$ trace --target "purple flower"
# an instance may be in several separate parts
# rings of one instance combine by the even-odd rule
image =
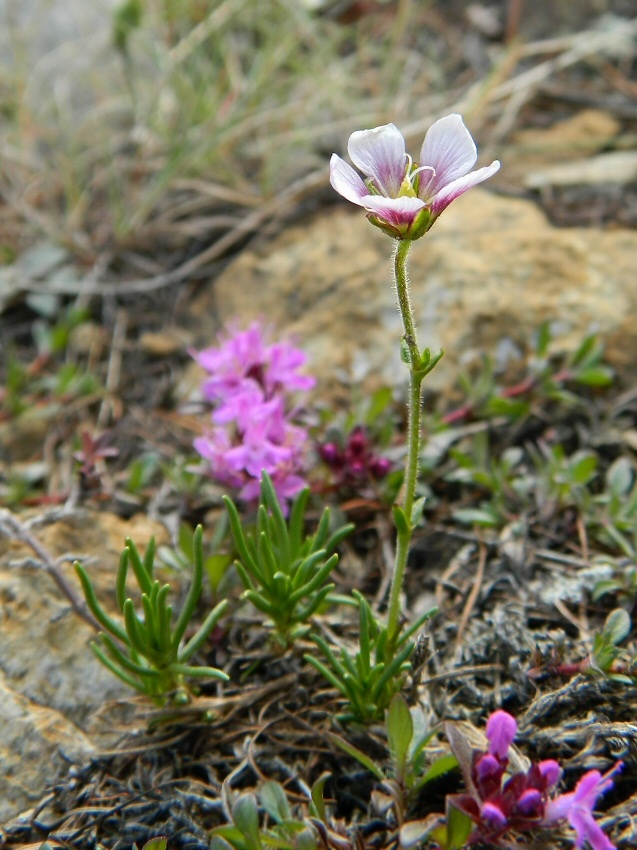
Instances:
[[[594,850],[615,850],[615,845],[610,841],[594,818],[593,813],[598,797],[613,787],[613,781],[612,776],[622,768],[622,763],[618,762],[613,769],[604,775],[596,770],[589,771],[580,779],[574,791],[569,793],[563,794],[548,802],[545,812],[544,822],[548,824],[566,818],[576,833],[575,848],[582,848],[586,840]]]
[[[330,162],[330,182],[334,189],[349,201],[366,209],[370,221],[395,238],[414,240],[424,235],[444,209],[456,198],[469,189],[492,176],[501,167],[497,159],[489,166],[471,171],[477,159],[477,148],[460,115],[452,114],[437,120],[428,130],[420,152],[420,162],[415,164],[406,152],[404,138],[394,124],[353,132],[348,143],[348,153],[353,163],[364,175],[364,179],[348,164],[335,153]]]
[[[281,389],[305,391],[312,388],[316,383],[313,377],[299,373],[299,369],[305,365],[307,358],[304,352],[285,341],[269,345],[265,344],[263,330],[259,322],[255,322],[244,332],[232,331],[220,346],[193,353],[194,358],[210,375],[201,388],[205,396],[211,402],[226,401],[234,395],[257,389],[267,398]]]
[[[315,384],[314,378],[298,373],[307,360],[305,354],[287,342],[266,345],[260,323],[254,323],[245,331],[232,333],[220,345],[192,355],[210,373],[202,387],[204,396],[216,406],[212,413],[213,428],[193,442],[196,450],[209,464],[212,476],[220,482],[239,489],[239,498],[249,502],[258,499],[261,477],[264,471],[268,473],[284,510],[287,504],[307,483],[303,476],[308,435],[305,429],[292,423],[293,410],[290,404],[290,391],[309,389]]]
[[[508,751],[515,737],[517,730],[517,724],[514,718],[509,714],[501,709],[491,714],[487,723],[486,730],[486,736],[489,742],[489,753],[493,756],[502,760],[508,758]]]
[[[506,778],[509,761],[508,755],[517,727],[515,719],[505,711],[496,711],[489,718],[486,729],[489,751],[469,750],[468,743],[457,730],[449,736],[451,745],[464,774],[468,792],[450,796],[447,802],[471,818],[476,825],[468,840],[469,844],[480,842],[498,844],[500,838],[511,830],[521,832],[567,819],[576,832],[576,848],[582,848],[586,840],[594,850],[614,850],[614,846],[594,819],[593,812],[598,797],[613,786],[612,775],[621,768],[621,763],[604,776],[594,769],[581,778],[574,792],[563,794],[552,799],[549,794],[561,777],[561,768],[555,760],[547,760],[534,764],[525,772],[518,772]]]

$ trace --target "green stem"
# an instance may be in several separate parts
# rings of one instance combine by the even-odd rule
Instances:
[[[387,627],[388,635],[387,650],[393,654],[400,629],[400,597],[413,529],[412,516],[419,466],[420,435],[421,427],[421,387],[424,376],[423,369],[419,368],[421,357],[417,341],[415,324],[409,296],[409,284],[407,272],[407,258],[411,242],[407,240],[398,240],[394,256],[394,274],[398,304],[405,332],[403,337],[408,352],[410,375],[408,409],[407,453],[402,508],[407,525],[403,531],[398,530],[395,563],[391,586]]]

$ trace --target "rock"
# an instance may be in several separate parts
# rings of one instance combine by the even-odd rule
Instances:
[[[0,762],[2,766],[0,773],[0,824],[40,801],[44,788],[57,777],[66,772],[70,763],[85,759],[93,753],[95,749],[87,736],[75,725],[58,712],[36,704],[12,690],[0,676]]]
[[[633,319],[637,306],[635,275],[637,233],[628,230],[596,231],[582,228],[556,229],[533,202],[496,196],[476,188],[453,203],[425,238],[413,245],[410,256],[411,293],[421,345],[447,352],[441,363],[427,379],[427,387],[440,391],[450,387],[467,360],[483,352],[493,355],[502,348],[525,348],[540,323],[548,319],[558,325],[558,347],[567,350],[578,347],[585,335],[595,330],[606,343],[609,362],[626,373],[637,365],[637,331]],[[238,318],[242,326],[256,318],[264,318],[282,335],[295,335],[310,355],[311,370],[319,377],[319,393],[338,393],[343,381],[370,389],[382,382],[403,388],[407,374],[399,356],[400,323],[391,282],[391,240],[367,222],[361,211],[343,207],[292,226],[276,239],[239,255],[195,305],[192,314],[201,345],[211,345],[220,326]]]
[[[25,809],[68,768],[68,761],[91,751],[95,744],[102,745],[112,742],[112,733],[100,736],[96,732],[103,727],[94,720],[110,700],[131,698],[135,694],[111,674],[95,659],[88,645],[94,634],[93,629],[77,616],[48,573],[31,561],[34,553],[20,541],[0,535],[0,729],[0,757],[4,779],[0,780],[0,821]],[[81,589],[70,562],[71,558],[83,559],[96,588],[99,599],[107,610],[114,611],[114,580],[125,538],[130,535],[142,551],[153,533],[159,542],[165,542],[167,536],[163,527],[141,515],[128,522],[106,513],[82,511],[50,525],[34,529],[33,533],[54,557],[69,556],[61,570],[81,599]],[[11,784],[10,794],[2,783]]]

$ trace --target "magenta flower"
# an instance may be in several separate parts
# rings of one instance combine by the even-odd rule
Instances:
[[[497,845],[502,837],[510,831],[524,832],[540,826],[548,826],[566,819],[576,832],[576,848],[582,848],[586,840],[594,850],[614,850],[614,846],[594,819],[593,812],[598,797],[613,786],[612,775],[621,768],[621,763],[604,776],[594,769],[581,778],[574,792],[550,797],[561,776],[561,768],[555,760],[546,760],[534,764],[525,772],[519,772],[507,777],[509,765],[509,749],[514,739],[517,728],[516,720],[505,711],[496,711],[489,718],[486,729],[488,752],[468,749],[468,741],[462,742],[462,735],[457,732],[450,734],[450,742],[465,778],[467,793],[448,796],[448,802],[474,820],[475,828],[468,840],[468,845],[485,842]]]
[[[395,238],[413,240],[423,236],[446,207],[464,192],[492,176],[500,167],[499,160],[475,171],[471,171],[477,159],[477,148],[460,115],[452,114],[437,120],[428,130],[420,152],[420,162],[416,164],[406,152],[404,138],[394,124],[353,132],[348,143],[348,153],[353,163],[364,175],[364,179],[348,164],[335,153],[330,162],[330,182],[334,189],[349,201],[366,209],[370,221]]]
[[[486,736],[489,742],[489,753],[498,759],[502,760],[508,757],[508,752],[517,732],[517,724],[514,718],[504,710],[498,710],[491,714],[487,723],[486,730]]]
[[[613,787],[613,781],[611,777],[621,769],[623,765],[620,761],[613,769],[604,775],[596,770],[589,771],[580,779],[574,791],[569,793],[563,794],[554,799],[549,801],[546,807],[544,822],[548,824],[566,818],[576,833],[575,847],[579,849],[583,847],[586,840],[594,850],[615,850],[615,845],[610,841],[594,818],[593,813],[598,797]]]
[[[312,388],[316,383],[314,378],[299,372],[308,359],[304,352],[285,341],[267,345],[264,340],[264,333],[260,323],[254,322],[245,332],[232,331],[221,345],[193,353],[194,358],[210,375],[202,387],[205,397],[212,402],[225,401],[233,395],[257,388],[266,398],[281,389],[304,391]]]
[[[294,409],[291,404],[291,391],[308,389],[315,385],[315,379],[298,371],[306,362],[306,355],[286,341],[267,345],[260,324],[256,322],[245,331],[232,333],[220,345],[192,355],[209,374],[202,387],[203,394],[215,406],[212,412],[212,429],[194,441],[194,448],[209,464],[211,475],[221,483],[239,489],[239,497],[248,503],[258,499],[262,474],[268,472],[284,512],[288,501],[305,487],[304,469],[308,435],[305,429],[293,423]]]

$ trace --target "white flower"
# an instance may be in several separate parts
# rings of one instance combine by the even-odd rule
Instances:
[[[353,168],[335,153],[330,162],[330,182],[334,189],[348,200],[366,209],[372,222],[396,238],[415,239],[425,234],[441,212],[457,197],[494,174],[501,167],[497,159],[489,166],[471,171],[477,159],[476,146],[460,115],[452,114],[435,122],[428,131],[422,146],[419,163],[414,163],[406,152],[404,138],[394,124],[388,124],[372,129],[353,132],[348,143],[348,152],[351,160],[364,176],[364,181]]]

